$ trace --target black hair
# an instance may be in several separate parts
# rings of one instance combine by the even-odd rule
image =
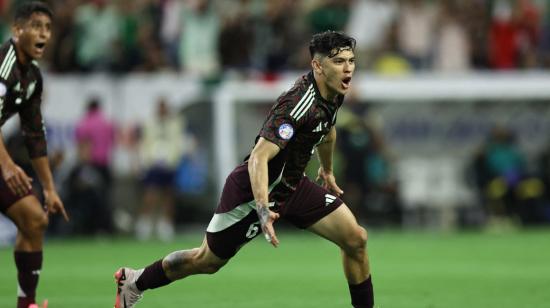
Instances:
[[[87,105],[87,111],[90,112],[94,112],[100,109],[101,107],[101,103],[99,97],[91,97],[88,102]]]
[[[53,13],[49,6],[45,3],[40,1],[29,1],[31,2],[26,2],[20,5],[16,8],[15,15],[15,22],[23,21],[29,19],[33,13],[42,13],[46,15],[51,19],[53,19]]]
[[[334,57],[337,54],[343,49],[348,49],[355,50],[356,41],[355,39],[347,35],[342,32],[332,31],[327,31],[315,34],[312,38],[309,45],[309,49],[312,59],[316,53],[319,53],[326,56],[330,58]]]

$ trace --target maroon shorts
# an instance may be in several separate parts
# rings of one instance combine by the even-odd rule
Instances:
[[[238,169],[227,178],[218,207],[207,229],[206,235],[209,247],[214,254],[222,259],[228,259],[234,256],[241,247],[261,233],[260,224],[255,209],[255,202],[248,181]],[[299,228],[303,229],[312,225],[338,208],[343,202],[342,200],[304,176],[298,185],[296,190],[280,209],[275,210],[285,219]]]
[[[24,196],[20,196],[13,194],[7,185],[2,176],[0,176],[0,212],[4,213],[5,214],[9,208],[10,207],[15,203],[21,199],[27,196],[32,194],[32,190],[28,190],[26,194]]]

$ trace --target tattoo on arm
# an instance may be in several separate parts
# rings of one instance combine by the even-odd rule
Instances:
[[[196,248],[194,249],[177,251],[173,252],[168,255],[163,259],[163,263],[166,274],[169,279],[180,279],[187,275],[191,272],[190,264],[189,262],[193,255],[197,253],[198,249]]]
[[[259,218],[259,220],[262,226],[266,224],[269,219],[269,210],[267,206],[268,205],[258,205],[257,208],[257,214]]]

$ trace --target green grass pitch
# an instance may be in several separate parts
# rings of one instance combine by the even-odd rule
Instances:
[[[377,307],[515,307],[550,307],[550,229],[543,230],[517,231],[498,234],[482,233],[447,233],[370,231],[368,245],[372,265]],[[306,232],[280,232],[281,247],[273,249],[260,237],[248,245],[224,268],[214,276],[196,276],[147,293],[138,307],[216,307],[245,308],[250,307],[319,308],[350,307],[347,286],[342,273],[339,252],[334,245]],[[50,308],[87,307],[93,308],[112,307],[115,290],[113,273],[119,265],[143,266],[174,250],[200,245],[202,234],[194,233],[183,236],[173,243],[139,242],[127,239],[111,239],[51,240],[47,244],[38,298],[49,298]],[[11,249],[1,248],[0,253],[0,307],[15,307],[15,271]]]

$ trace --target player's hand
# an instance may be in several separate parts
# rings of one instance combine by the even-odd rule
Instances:
[[[316,181],[317,181],[321,180],[323,188],[324,188],[335,194],[339,197],[343,195],[344,192],[336,183],[335,177],[332,171],[328,172],[322,167],[320,167],[318,171],[318,175],[316,179]]]
[[[66,212],[63,204],[59,196],[55,190],[43,190],[46,208],[48,213],[59,213],[63,216],[66,221],[69,221],[69,218]]]
[[[28,191],[32,189],[32,180],[19,166],[12,162],[1,165],[3,166],[1,168],[3,178],[12,193],[21,197],[26,195]]]
[[[273,223],[279,218],[279,214],[274,212],[269,209],[267,204],[261,204],[257,203],[256,208],[257,206],[257,212],[261,226],[262,230],[267,241],[273,245],[274,247],[278,247],[279,242],[275,233]]]

